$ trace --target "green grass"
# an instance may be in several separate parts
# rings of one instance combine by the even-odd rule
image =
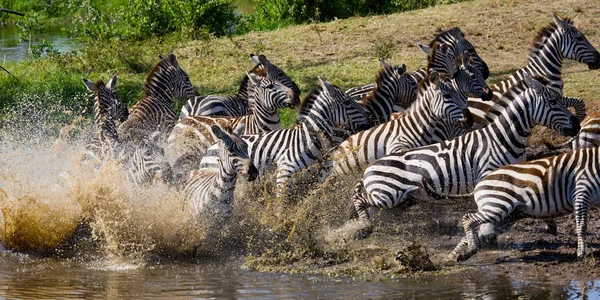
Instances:
[[[296,81],[304,95],[317,84],[316,76],[320,76],[344,89],[374,81],[379,66],[378,57],[384,54],[392,64],[407,64],[407,70],[412,71],[425,65],[427,59],[415,43],[428,43],[438,30],[459,26],[489,66],[492,74],[488,82],[495,83],[526,64],[528,48],[538,29],[550,23],[553,11],[564,17],[574,17],[578,27],[595,46],[600,39],[600,7],[588,1],[581,0],[565,1],[521,1],[477,0],[472,2],[447,5],[383,16],[356,17],[324,23],[296,26],[269,32],[254,32],[240,36],[213,38],[203,41],[180,42],[173,38],[156,39],[146,42],[120,42],[113,45],[93,45],[82,55],[63,62],[45,60],[4,65],[22,82],[14,86],[6,73],[0,71],[0,86],[2,90],[0,106],[7,107],[13,103],[12,93],[22,88],[32,92],[40,92],[48,89],[65,97],[84,90],[83,84],[79,84],[79,78],[93,65],[95,70],[86,77],[92,80],[100,78],[106,80],[115,73],[121,77],[117,89],[124,100],[131,105],[141,97],[145,75],[158,60],[158,54],[175,53],[200,94],[235,93],[242,75],[253,66],[248,57],[248,53],[263,53]],[[569,60],[564,66],[565,96],[586,98],[589,107],[594,111],[600,94],[600,79],[598,71],[587,71],[586,66]],[[282,116],[284,125],[293,123],[295,114],[287,112]]]

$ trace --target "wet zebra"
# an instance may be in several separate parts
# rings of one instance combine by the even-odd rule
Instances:
[[[233,117],[240,116],[244,116],[249,114],[247,94],[248,76],[245,76],[241,84],[237,94],[225,95],[210,95],[197,97],[186,102],[182,108],[179,118],[180,120],[189,116],[229,116]],[[292,90],[295,103],[299,103],[300,90],[294,81],[290,78],[282,70],[272,63],[263,55],[255,55],[251,54],[250,58],[257,65],[248,73],[258,73],[273,80],[277,81]],[[261,74],[266,72],[266,76]]]
[[[562,93],[563,83],[561,72],[564,58],[569,58],[588,65],[589,69],[600,69],[600,54],[589,42],[583,34],[575,27],[570,19],[562,19],[553,14],[553,22],[539,31],[529,51],[529,60],[527,65],[514,73],[506,79],[492,86],[495,96],[493,102],[483,102],[478,99],[469,99],[469,106],[477,124],[486,125],[502,112],[504,106],[494,106],[494,103],[502,100],[501,95],[523,79],[525,74],[532,76],[542,76],[551,83],[548,87]],[[585,105],[578,104],[575,98],[571,98],[571,103],[577,106],[578,117],[585,116]]]
[[[295,174],[313,165],[322,159],[325,152],[333,146],[333,128],[347,125],[351,131],[355,132],[369,126],[368,115],[364,108],[330,83],[319,78],[320,85],[319,89],[314,89],[304,100],[301,104],[298,115],[296,124],[293,128],[277,130],[249,138],[252,145],[250,153],[254,164],[262,174],[269,170],[276,169],[277,195],[282,196],[285,187],[289,185],[290,178]]]
[[[587,226],[588,212],[590,205],[598,205],[600,197],[600,151],[598,147],[575,150],[564,154],[518,164],[507,165],[488,174],[477,184],[474,190],[474,197],[479,212],[466,214],[461,218],[466,235],[456,247],[452,254],[453,258],[460,260],[466,260],[477,252],[478,247],[474,232],[478,225],[489,223],[499,224],[510,216],[517,215],[517,218],[510,218],[510,224],[520,218],[551,218],[575,212],[577,243],[577,257],[582,258],[588,254],[585,238]]]
[[[217,139],[218,149],[218,168],[200,169],[194,170],[178,174],[177,176],[180,183],[183,187],[184,200],[184,209],[196,216],[203,214],[203,219],[208,219],[217,218],[219,221],[217,228],[231,215],[233,208],[233,194],[237,179],[237,174],[242,174],[250,181],[254,180],[258,174],[256,167],[251,162],[248,152],[248,147],[247,143],[234,133],[230,127],[223,128],[216,124],[211,126],[211,131]]]
[[[171,167],[165,155],[164,149],[160,145],[160,139],[161,133],[157,131],[153,133],[147,138],[135,142],[130,140],[122,141],[119,145],[119,152],[118,157],[124,164],[128,179],[137,186],[142,186],[155,183],[160,181],[169,184],[173,183],[174,175]]]
[[[195,96],[195,92],[188,76],[184,70],[180,67],[175,55],[169,54],[167,58],[160,58],[160,62],[150,71],[146,79],[145,88],[145,97],[139,101],[130,109],[128,119],[118,127],[118,131],[120,139],[127,139],[140,140],[148,137],[152,132],[159,131],[161,135],[166,136],[171,130],[177,121],[177,117],[173,107],[173,99],[174,97],[184,101]]]
[[[546,87],[543,78],[539,78],[542,82],[525,75],[525,80],[513,88],[503,96],[510,98],[510,104],[501,115],[485,128],[473,131],[452,140],[415,149],[391,154],[373,163],[365,170],[363,178],[355,187],[352,199],[356,213],[361,219],[368,220],[368,209],[373,206],[391,208],[404,201],[410,195],[416,194],[421,199],[464,195],[471,192],[478,181],[494,170],[508,164],[525,160],[525,143],[535,125],[539,124],[558,131],[563,134],[573,136],[579,131],[579,120],[560,102],[561,96],[550,87]]]
[[[100,163],[114,156],[115,141],[117,140],[116,121],[121,122],[125,121],[128,116],[128,110],[119,100],[115,88],[117,81],[116,75],[105,84],[101,79],[94,83],[84,78],[82,79],[84,84],[88,90],[94,93],[94,101],[93,105],[94,111],[94,125],[95,123],[94,135],[90,141],[86,144],[84,152],[84,159],[90,159]]]
[[[467,126],[459,126],[448,112],[440,110],[436,113],[431,108],[436,107],[440,109],[444,104],[457,110],[454,116],[463,115],[462,110],[467,108],[466,104],[467,94],[480,96],[488,94],[487,85],[480,72],[473,66],[469,53],[465,52],[462,57],[455,80],[444,80],[436,85],[426,84],[429,89],[422,87],[416,101],[398,118],[356,134],[347,139],[331,153],[332,159],[327,162],[327,167],[335,174],[348,174],[363,169],[370,163],[391,152],[391,149],[408,149],[422,146],[452,138],[465,133]],[[464,111],[464,117],[471,121],[470,112]]]
[[[203,116],[187,117],[176,124],[167,141],[167,152],[171,162],[177,165],[173,166],[177,173],[187,166],[198,166],[207,149],[216,143],[216,138],[210,129],[214,124],[227,125],[233,128],[236,134],[259,134],[281,128],[278,108],[294,108],[297,104],[294,98],[294,91],[275,80],[249,72],[248,99],[251,114],[240,117],[209,117]]]

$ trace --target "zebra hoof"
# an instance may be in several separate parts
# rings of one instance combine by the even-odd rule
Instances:
[[[477,253],[477,249],[470,249],[472,250],[467,250],[458,252],[458,253],[453,251],[452,255],[455,259],[458,262],[465,261]]]
[[[369,223],[366,224],[366,225],[361,228],[357,229],[354,235],[354,239],[359,240],[364,239],[368,237],[372,234],[373,230],[373,226]]]

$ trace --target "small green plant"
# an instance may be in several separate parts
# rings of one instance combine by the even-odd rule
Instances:
[[[395,45],[393,41],[387,41],[379,43],[375,47],[375,54],[376,58],[381,59],[387,60],[391,57],[391,53]]]

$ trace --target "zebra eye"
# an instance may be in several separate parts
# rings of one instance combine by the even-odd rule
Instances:
[[[581,42],[581,41],[585,40],[584,39],[582,35],[580,35],[576,37],[576,40]]]
[[[271,83],[269,83],[269,84],[265,86],[265,88],[270,89],[271,89],[275,86]]]
[[[550,105],[556,105],[557,104],[557,100],[556,99],[552,99],[548,101]]]

